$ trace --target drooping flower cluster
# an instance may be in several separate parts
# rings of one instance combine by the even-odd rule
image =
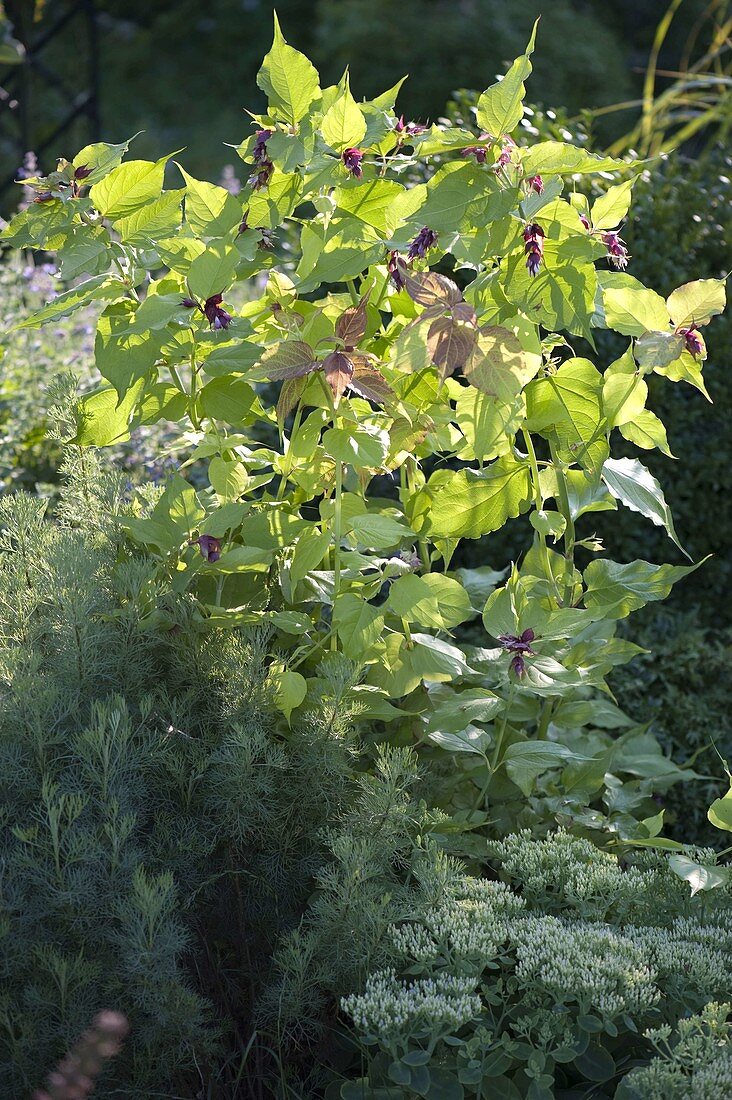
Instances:
[[[234,318],[222,307],[223,294],[219,293],[210,296],[202,305],[196,299],[189,297],[182,299],[181,304],[188,309],[197,309],[205,315],[212,329],[218,330],[228,328]]]
[[[252,157],[258,169],[249,177],[248,183],[253,189],[258,190],[267,186],[274,170],[274,166],[268,154],[267,147],[267,142],[274,132],[267,128],[256,131]]]
[[[427,131],[428,127],[414,122],[406,123],[402,114],[397,120],[393,131],[397,134],[399,142],[403,142],[405,137],[410,137],[417,136]]]
[[[419,258],[424,258],[429,250],[436,245],[439,235],[428,227],[423,227],[411,242],[407,253],[409,261]]]
[[[706,358],[706,346],[703,338],[696,328],[693,324],[688,327],[684,327],[677,329],[677,335],[682,336],[684,340],[685,348],[695,359],[702,359]]]
[[[199,546],[201,555],[207,562],[214,563],[221,557],[221,543],[219,538],[203,533],[191,542]]]
[[[537,194],[542,194],[544,190],[544,183],[541,175],[537,174],[527,180],[528,186]]]
[[[537,223],[530,223],[524,228],[523,237],[525,242],[526,264],[529,273],[533,278],[538,274],[542,261],[544,244],[543,244],[545,233]]]
[[[505,634],[499,636],[498,640],[501,646],[513,655],[509,668],[514,674],[520,677],[525,674],[525,657],[535,655],[530,643],[535,640],[535,633],[532,628],[527,628],[520,636]]]
[[[387,264],[388,274],[396,290],[399,291],[403,289],[405,285],[406,264],[398,251],[391,251],[388,253]]]
[[[363,170],[361,164],[364,155],[360,149],[355,148],[347,148],[342,154],[342,161],[347,171],[357,179],[361,178],[363,174]]]
[[[616,231],[606,231],[601,234],[601,240],[607,249],[608,259],[612,265],[618,269],[623,270],[627,267],[629,254],[624,242]]]

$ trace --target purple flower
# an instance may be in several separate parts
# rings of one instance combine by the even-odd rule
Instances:
[[[427,131],[428,127],[414,122],[406,124],[403,115],[396,120],[395,131],[399,136],[401,141],[403,135],[412,136],[417,136]]]
[[[677,329],[677,335],[683,336],[686,350],[695,358],[706,358],[706,349],[704,341],[701,335],[693,324],[691,326]]]
[[[622,270],[627,267],[629,255],[627,248],[617,232],[613,231],[610,231],[601,233],[601,239],[608,251],[608,258],[611,264],[615,267]]]
[[[427,227],[423,227],[410,244],[407,255],[410,262],[416,258],[424,258],[429,250],[436,245],[438,238],[438,234]]]
[[[199,304],[195,299],[188,297],[181,299],[181,305],[189,309],[197,308],[199,309],[201,308]]]
[[[272,251],[274,248],[274,231],[266,227],[258,227],[258,231],[260,234],[260,239],[257,246],[260,250]]]
[[[255,132],[255,142],[252,155],[256,164],[264,164],[270,161],[267,152],[267,142],[274,132],[269,129],[262,129]]]
[[[477,163],[481,164],[485,164],[487,157],[487,148],[480,146],[470,146],[463,149],[461,155],[466,158],[470,156],[474,156]]]
[[[361,162],[363,158],[363,153],[357,148],[347,148],[342,154],[342,160],[345,167],[355,178],[360,179],[363,173]]]
[[[392,251],[388,253],[387,266],[388,274],[396,290],[401,291],[405,285],[405,278],[406,266],[405,262],[398,251]]]
[[[248,183],[254,190],[258,190],[266,188],[274,171],[274,164],[269,160],[260,161],[260,167],[248,178]]]
[[[207,562],[213,563],[219,560],[221,553],[221,544],[219,538],[205,534],[201,534],[197,539],[192,540],[192,544],[198,544],[201,555]]]
[[[532,628],[527,628],[520,636],[505,634],[498,637],[499,644],[511,654],[512,658],[509,667],[519,678],[525,674],[525,657],[535,655],[530,643],[535,639],[535,633]]]
[[[589,232],[591,231],[591,224],[588,218],[583,214],[579,214],[580,220],[585,229]]]
[[[218,330],[228,328],[232,321],[232,317],[221,305],[224,296],[220,293],[211,296],[207,299],[203,307],[203,311],[211,327]]]
[[[530,178],[527,181],[529,187],[537,194],[542,194],[544,189],[544,184],[541,175],[536,175]]]
[[[538,224],[534,223],[530,223],[525,228],[523,232],[523,237],[525,242],[526,264],[529,274],[534,278],[538,273],[542,262],[543,254],[543,248],[544,232]]]
[[[511,161],[515,144],[511,138],[505,135],[504,140],[504,144],[495,165],[497,170],[506,167]]]
[[[92,169],[85,164],[80,166],[75,170],[73,178],[78,181],[83,180],[87,178],[91,175]]]

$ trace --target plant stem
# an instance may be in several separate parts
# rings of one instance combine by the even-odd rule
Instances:
[[[543,510],[543,496],[541,490],[539,469],[533,441],[528,430],[522,428],[522,432],[531,468],[536,510],[538,512]],[[540,553],[547,577],[547,581],[551,584],[555,591],[558,602],[560,595],[553,572],[544,533],[536,531],[539,541]]]
[[[555,445],[550,442],[551,456],[557,479],[560,510],[565,520],[564,545],[565,570],[564,591],[562,602],[564,606],[571,606],[572,596],[574,585],[574,563],[575,529],[569,497],[564,465],[557,455]]]
[[[201,424],[196,410],[197,388],[196,344],[195,339],[195,334],[193,334],[193,345],[190,357],[191,381],[191,386],[189,404],[189,415],[194,426],[197,430],[201,430]]]
[[[340,589],[340,577],[341,563],[340,559],[342,532],[342,491],[343,463],[339,460],[336,464],[335,477],[334,520],[333,528],[334,550],[334,572],[333,601],[335,605]],[[337,650],[337,637],[334,632],[331,639],[331,650]]]
[[[300,426],[302,418],[303,408],[302,402],[299,402],[296,411],[291,431],[287,454],[283,456],[283,470],[276,497],[277,500],[282,500],[290,473],[292,468],[291,451],[292,445]]]
[[[360,300],[358,293],[356,289],[354,279],[348,279],[346,281],[351,297],[353,304],[357,306],[359,304]]]

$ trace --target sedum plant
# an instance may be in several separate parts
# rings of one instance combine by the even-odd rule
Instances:
[[[342,1005],[363,1040],[368,1072],[364,1078],[341,1086],[343,1100],[423,1097],[438,1100],[496,1096],[540,1100],[561,1096],[642,1097],[716,1095],[701,1086],[729,1080],[728,1006],[709,1004],[729,987],[730,908],[729,890],[695,900],[657,854],[644,853],[628,866],[586,841],[560,831],[536,842],[526,830],[492,846],[501,881],[453,877],[434,906],[411,913],[392,927],[392,940],[400,961],[393,967],[372,972],[363,991],[343,999]],[[699,1080],[699,1093],[688,1090],[691,1075]],[[667,1043],[678,1023],[678,1040],[672,1049]]]
[[[102,306],[94,351],[103,386],[78,402],[69,440],[81,447],[110,445],[161,419],[184,427],[179,470],[160,493],[142,492],[120,528],[156,559],[171,591],[191,598],[202,629],[266,626],[272,632],[264,674],[284,723],[290,723],[323,689],[318,669],[325,654],[344,653],[359,670],[350,698],[365,719],[401,722],[399,736],[451,754],[468,786],[460,808],[470,828],[487,820],[485,810],[509,788],[514,799],[528,799],[540,778],[569,770],[588,797],[603,785],[613,747],[594,742],[588,758],[576,736],[604,706],[605,676],[637,650],[614,635],[617,622],[645,604],[661,599],[696,566],[614,561],[591,532],[592,514],[621,505],[641,514],[681,545],[661,488],[639,458],[612,458],[616,432],[639,449],[669,450],[664,425],[646,405],[650,373],[703,390],[704,326],[724,308],[724,283],[713,278],[685,284],[665,299],[633,278],[620,230],[634,189],[623,163],[553,139],[518,148],[511,136],[520,123],[535,36],[501,81],[478,97],[478,135],[454,125],[405,122],[394,108],[400,83],[370,101],[356,102],[346,72],[338,85],[322,88],[312,63],[285,42],[276,19],[274,41],[257,78],[269,104],[237,151],[250,169],[240,195],[194,178],[168,154],[153,162],[126,159],[129,143],[90,145],[49,175],[24,181],[37,197],[2,233],[11,247],[54,250],[70,287],[16,328],[41,327],[94,302]],[[505,576],[487,566],[460,569],[461,543],[478,539],[490,558],[490,534],[523,515],[533,527],[533,548]],[[630,751],[642,759],[634,774],[666,785],[681,776],[642,739]],[[595,329],[612,329],[628,342],[614,363],[592,362]],[[623,172],[591,205],[571,180]],[[184,474],[193,462],[207,466],[206,484],[196,490]],[[245,284],[245,304],[235,309],[239,284]],[[634,823],[615,833],[637,835]]]

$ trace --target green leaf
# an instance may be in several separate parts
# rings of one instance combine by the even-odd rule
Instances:
[[[697,569],[703,562],[688,566],[656,565],[640,560],[623,565],[605,558],[591,561],[583,574],[587,588],[584,599],[585,607],[608,619],[621,619],[648,603],[664,599],[669,595],[672,585]]]
[[[603,292],[604,313],[606,326],[624,335],[641,336],[652,330],[667,330],[669,322],[668,309],[662,297],[654,291],[646,288],[633,277],[625,275],[618,276],[617,281],[622,280],[622,286],[614,285],[604,287]]]
[[[223,553],[217,562],[204,565],[203,568],[216,573],[233,574],[244,572],[267,572],[272,562],[272,552],[264,550],[260,547],[236,545]],[[223,507],[225,508],[233,506],[229,504]],[[193,525],[201,521],[195,520]]]
[[[207,246],[206,250],[191,262],[188,278],[188,287],[193,296],[204,301],[211,296],[225,291],[233,281],[240,254],[236,247],[223,241],[214,240]]]
[[[220,420],[231,425],[240,425],[253,422],[251,421],[261,415],[262,410],[256,393],[246,381],[236,376],[226,375],[208,382],[201,390],[198,397],[198,403],[202,414],[214,420]]]
[[[380,232],[385,234],[387,226],[386,211],[398,195],[402,194],[404,188],[397,182],[378,178],[367,182],[356,182],[345,184],[335,190],[333,196],[338,211],[348,214]]]
[[[669,857],[669,868],[680,878],[688,882],[691,888],[691,898],[701,891],[709,891],[726,885],[729,880],[729,872],[727,868],[707,866],[699,863],[682,854],[676,854]]]
[[[305,116],[320,90],[317,70],[304,55],[287,44],[282,34],[276,13],[274,13],[274,38],[272,48],[266,56],[257,77],[257,85],[267,95],[270,107],[291,124],[296,124]]]
[[[614,497],[627,507],[643,515],[656,525],[664,527],[668,535],[681,551],[688,557],[676,534],[670,509],[658,482],[648,470],[636,458],[606,459],[602,469],[602,480]]]
[[[384,615],[379,609],[370,605],[363,597],[350,593],[338,595],[333,608],[333,624],[342,643],[344,652],[356,660],[362,657],[381,637],[384,627]]]
[[[366,119],[351,94],[347,71],[341,84],[341,92],[326,112],[321,125],[321,132],[325,141],[338,153],[342,153],[346,148],[359,146],[366,132]]]
[[[546,741],[527,741],[512,743],[504,753],[503,762],[510,779],[515,783],[526,797],[531,794],[536,778],[550,768],[563,766],[570,761],[583,761],[587,759],[576,754],[562,744]]]
[[[172,236],[181,225],[181,205],[185,190],[166,191],[160,198],[148,203],[130,215],[118,219],[115,224],[115,229],[125,243],[137,247],[150,247],[155,238]]]
[[[636,419],[644,411],[649,389],[643,379],[633,374],[606,372],[603,380],[602,395],[602,407],[603,413],[610,427],[619,427]]]
[[[300,673],[280,666],[271,666],[268,672],[267,681],[275,690],[275,705],[285,716],[289,726],[292,713],[305,699],[307,692],[307,681]]]
[[[528,508],[532,495],[529,463],[517,461],[507,454],[480,472],[466,469],[455,472],[435,484],[432,478],[427,486],[434,503],[427,521],[427,533],[434,538],[478,538],[502,527],[508,518],[514,518]]]
[[[131,215],[147,204],[160,197],[163,185],[166,164],[173,153],[156,161],[128,161],[116,168],[91,188],[89,196],[95,208],[103,215],[113,220]]]
[[[366,513],[352,516],[345,524],[346,531],[351,533],[362,546],[375,549],[389,549],[398,545],[405,539],[414,539],[414,533],[409,527],[389,516],[372,513]]]
[[[91,170],[90,174],[84,178],[84,184],[91,187],[119,165],[133,138],[119,144],[97,143],[88,145],[82,148],[73,159],[72,165],[75,169],[85,167]]]
[[[667,366],[679,358],[683,351],[685,346],[683,337],[669,330],[659,332],[653,331],[647,332],[637,338],[635,342],[634,353],[640,367],[647,371]]]
[[[309,573],[320,565],[331,543],[331,533],[327,530],[322,530],[316,525],[309,528],[298,538],[296,542],[290,567],[290,580],[293,587]]]
[[[622,222],[629,210],[634,183],[636,177],[611,187],[593,203],[590,220],[594,229],[599,230],[613,229]]]
[[[468,595],[458,581],[436,573],[429,573],[422,577],[412,574],[408,574],[395,580],[390,587],[387,608],[400,618],[435,630],[448,630],[471,617],[473,612]]]
[[[529,430],[542,433],[551,428],[556,432],[562,448],[593,471],[607,453],[604,437],[600,430],[603,421],[600,396],[603,382],[602,376],[588,359],[573,358],[565,361],[555,373],[545,378],[533,380],[526,389],[527,413],[526,425]]]
[[[707,816],[712,825],[721,830],[732,831],[732,785],[729,791],[721,798],[715,800],[708,809]]]
[[[723,312],[726,304],[726,288],[724,279],[703,279],[685,284],[671,293],[666,302],[671,319],[676,327],[693,325],[702,326],[709,322],[712,317]]]
[[[657,416],[649,410],[642,410],[633,421],[622,425],[620,431],[624,438],[641,448],[648,450],[656,448],[669,457],[674,457],[669,447],[666,430],[663,424]]]
[[[626,165],[624,161],[608,157],[598,156],[576,146],[556,141],[545,141],[532,146],[521,153],[521,161],[524,174],[529,177],[536,175],[549,176],[553,174],[583,174],[624,169]]]
[[[198,180],[191,176],[179,165],[180,170],[186,182],[185,217],[193,232],[204,237],[222,237],[242,221],[242,205],[232,194],[222,187]]]
[[[246,490],[249,480],[248,473],[242,463],[238,461],[215,456],[210,461],[208,471],[209,481],[220,501],[227,502],[236,501]]]
[[[523,116],[523,100],[525,93],[524,82],[533,70],[529,59],[534,49],[537,25],[535,22],[525,53],[515,60],[502,80],[482,93],[478,100],[476,114],[478,126],[499,140],[514,130]]]
[[[72,441],[81,446],[95,446],[100,447],[122,442],[130,438],[129,426],[132,415],[144,389],[144,379],[139,379],[131,385],[125,394],[120,398],[114,388],[110,387],[99,390],[81,399],[76,406],[77,433]]]
[[[430,732],[438,731],[440,735],[468,733],[467,742],[472,746],[471,751],[480,743],[484,748],[484,743],[477,740],[474,723],[478,722],[485,723],[489,722],[499,713],[505,709],[505,702],[493,693],[483,688],[475,688],[459,691],[455,691],[446,685],[430,690],[430,700],[434,705],[434,710],[425,716]]]
[[[10,331],[39,327],[50,321],[55,321],[67,316],[76,310],[95,301],[113,301],[127,295],[127,288],[120,280],[106,275],[98,275],[83,282],[69,290],[56,296],[47,306],[15,325]]]
[[[323,434],[322,445],[326,452],[336,461],[347,463],[358,469],[377,469],[384,464],[389,448],[389,435],[384,429],[364,429],[330,428]]]

